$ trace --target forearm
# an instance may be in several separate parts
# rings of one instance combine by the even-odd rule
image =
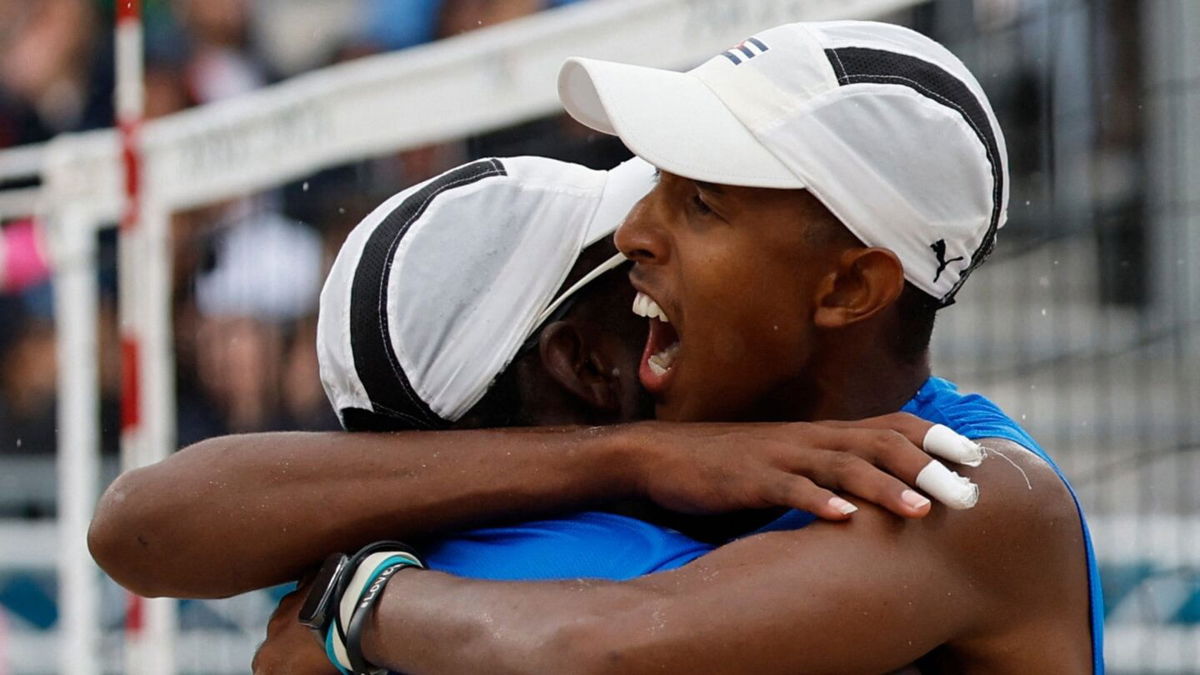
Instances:
[[[587,637],[602,623],[598,620],[603,614],[615,621],[620,607],[638,607],[646,598],[639,588],[636,592],[629,585],[591,580],[552,582],[480,582],[434,572],[411,570],[393,576],[368,624],[362,642],[363,654],[370,663],[411,675],[480,672],[501,674],[566,672],[593,673],[603,665],[604,657],[591,649],[597,645]],[[595,593],[602,586],[601,598]]]
[[[351,550],[375,539],[415,537],[504,517],[521,517],[622,497],[630,491],[624,458],[626,443],[616,439],[617,431],[541,429],[387,434],[257,434],[210,439],[190,447],[157,464],[120,476],[103,495],[89,534],[89,546],[100,565],[117,581],[141,594],[192,597],[225,596],[294,579],[333,550]]]
[[[589,580],[497,583],[459,578],[439,573],[413,570],[393,576],[368,623],[362,642],[363,655],[370,663],[410,675],[441,675],[478,672],[537,675],[541,673],[622,674],[677,672],[739,673],[746,672],[797,672],[795,659],[776,658],[773,646],[802,637],[807,629],[805,616],[792,616],[772,629],[767,622],[739,623],[738,618],[748,607],[769,614],[790,602],[779,602],[780,588],[759,588],[739,597],[747,585],[734,583],[728,588],[701,588],[687,571],[668,572],[628,582]],[[718,577],[712,568],[701,564],[702,574]],[[721,584],[733,579],[721,576]]]
[[[812,525],[813,532],[784,532],[760,535],[723,547],[685,567],[625,582],[493,583],[413,570],[396,575],[385,589],[362,641],[364,656],[373,663],[413,675],[471,672],[528,673],[559,672],[590,673],[708,672],[713,673],[821,673],[886,672],[911,662],[955,634],[982,603],[947,569],[928,559],[909,565],[892,517],[875,513],[873,524]],[[915,545],[906,552],[921,557]]]

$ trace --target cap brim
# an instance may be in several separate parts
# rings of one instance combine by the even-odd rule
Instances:
[[[802,188],[805,184],[766,149],[705,84],[690,74],[582,58],[571,58],[561,68],[558,84],[560,98],[569,114],[583,124],[598,131],[619,136],[631,151],[662,170],[696,180],[721,184],[773,188]]]

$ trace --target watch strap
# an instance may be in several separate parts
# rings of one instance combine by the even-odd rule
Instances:
[[[381,596],[387,583],[396,572],[407,567],[420,567],[419,563],[414,559],[400,556],[394,556],[378,571],[362,596],[350,619],[346,632],[346,651],[351,668],[355,675],[363,674],[372,675],[386,673],[384,669],[376,669],[368,663],[362,653],[361,639],[365,626],[376,603]]]
[[[361,634],[365,627],[365,621],[387,582],[395,572],[406,567],[424,568],[424,564],[411,548],[399,542],[386,541],[369,545],[351,557],[336,604],[334,618],[330,623],[324,642],[327,657],[343,675],[385,673],[383,669],[374,669],[361,654]]]

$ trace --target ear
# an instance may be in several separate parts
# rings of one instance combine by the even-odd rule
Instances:
[[[815,307],[814,323],[821,328],[835,328],[844,327],[867,319],[893,304],[903,291],[904,284],[903,265],[893,251],[880,248],[857,248],[843,252],[834,270],[825,276],[818,285]]]
[[[539,337],[539,351],[545,371],[566,390],[592,408],[608,412],[617,412],[620,408],[620,382],[613,374],[613,360],[602,348],[596,332],[586,330],[578,323],[568,318],[551,324],[543,328]]]

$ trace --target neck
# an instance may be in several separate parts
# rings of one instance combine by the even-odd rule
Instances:
[[[791,383],[786,391],[775,392],[768,400],[780,403],[775,406],[768,404],[762,408],[769,419],[781,421],[854,420],[896,412],[912,398],[929,377],[931,373],[927,355],[916,363],[907,363],[879,354],[866,358],[860,353],[847,358],[833,354],[814,360],[817,364],[807,376]]]
[[[841,370],[840,377],[832,377],[818,384],[818,390],[823,393],[813,411],[813,419],[826,419],[849,420],[866,418],[896,412],[910,400],[931,375],[927,356],[918,363],[891,363],[871,365],[860,361]]]

